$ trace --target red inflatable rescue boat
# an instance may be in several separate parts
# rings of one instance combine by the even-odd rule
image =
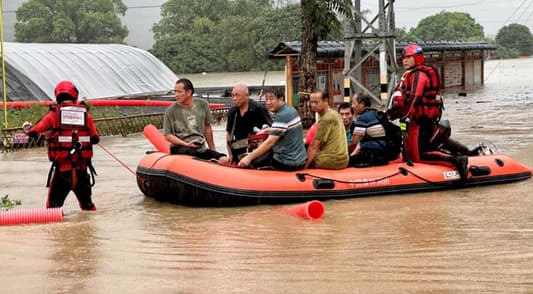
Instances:
[[[137,169],[137,182],[140,189],[145,195],[161,200],[189,206],[232,206],[266,204],[281,204],[314,200],[339,199],[374,195],[460,188],[481,185],[498,184],[528,179],[532,176],[532,170],[508,156],[500,154],[474,156],[469,158],[469,175],[466,181],[460,181],[458,171],[445,166],[397,161],[384,166],[360,168],[348,168],[341,170],[310,169],[294,172],[234,168],[184,155],[171,155],[159,152],[155,152],[146,155],[139,163]]]

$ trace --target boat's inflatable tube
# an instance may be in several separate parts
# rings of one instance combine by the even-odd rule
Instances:
[[[152,144],[158,151],[164,153],[169,154],[170,150],[169,143],[154,125],[150,124],[149,124],[145,126],[144,131],[144,135]]]
[[[284,207],[282,210],[287,213],[293,215],[303,218],[308,219],[318,219],[323,217],[325,212],[324,206],[321,202],[317,200],[313,200],[305,203]]]
[[[63,222],[63,213],[61,208],[34,208],[32,209],[14,209],[0,212],[0,225],[14,225],[21,224],[38,223],[59,222]]]
[[[138,165],[136,173],[138,186],[145,195],[161,200],[192,206],[235,206],[244,205],[301,203],[314,200],[339,199],[365,196],[446,189],[454,189],[481,185],[498,184],[531,178],[531,169],[508,156],[500,154],[469,157],[469,172],[467,181],[461,181],[459,174],[455,169],[446,166],[396,161],[384,166],[361,168],[348,168],[340,170],[308,169],[293,172],[246,169],[228,167],[186,155],[171,155],[161,152],[153,152],[144,156]]]

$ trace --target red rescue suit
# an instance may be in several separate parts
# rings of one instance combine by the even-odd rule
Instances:
[[[400,86],[402,92],[405,98],[405,106],[408,107],[407,112],[404,116],[409,118],[411,121],[421,119],[426,119],[437,122],[440,120],[442,114],[443,104],[442,97],[440,91],[441,84],[437,69],[423,64],[414,67],[408,71],[404,81]]]
[[[422,162],[444,164],[458,169],[463,179],[466,177],[466,170],[467,158],[463,157],[456,157],[440,150],[439,147],[443,142],[436,142],[438,131],[438,123],[441,117],[443,106],[442,98],[440,94],[440,79],[437,72],[434,68],[424,65],[416,65],[403,74],[399,85],[391,102],[391,107],[387,113],[391,119],[401,118],[408,121],[407,129],[407,133],[404,139],[404,159],[416,162]]]
[[[90,176],[87,171],[88,167],[94,173],[91,163],[93,153],[92,145],[98,143],[99,136],[92,118],[85,104],[74,104],[69,101],[65,101],[59,105],[52,105],[48,113],[27,132],[31,135],[45,132],[48,143],[48,157],[52,164],[47,185],[50,187],[46,207],[61,207],[66,197],[71,190],[75,192],[82,209],[87,210],[96,210],[91,198],[91,185]]]

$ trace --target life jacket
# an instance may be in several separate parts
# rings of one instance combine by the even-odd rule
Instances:
[[[438,71],[435,67],[422,64],[423,65],[418,65],[408,71],[409,78],[402,79],[401,89],[404,94],[405,104],[408,108],[406,116],[412,118],[416,121],[424,117],[433,121],[439,121],[441,117],[444,108],[443,103],[443,99],[440,91],[442,84]],[[415,96],[416,85],[410,84],[411,76],[417,73],[423,72],[428,77],[429,83],[429,87],[425,87],[423,95],[419,98]],[[413,83],[417,83],[417,77]]]
[[[47,135],[48,147],[48,154],[49,160],[59,165],[61,170],[77,168],[86,168],[93,155],[93,151],[88,124],[88,106],[81,104],[68,104],[64,105],[51,105],[50,112],[53,117],[52,127]]]

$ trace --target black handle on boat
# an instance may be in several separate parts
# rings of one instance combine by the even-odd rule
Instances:
[[[301,182],[305,182],[306,179],[305,178],[306,174],[302,173],[296,173],[296,175],[297,179]]]

